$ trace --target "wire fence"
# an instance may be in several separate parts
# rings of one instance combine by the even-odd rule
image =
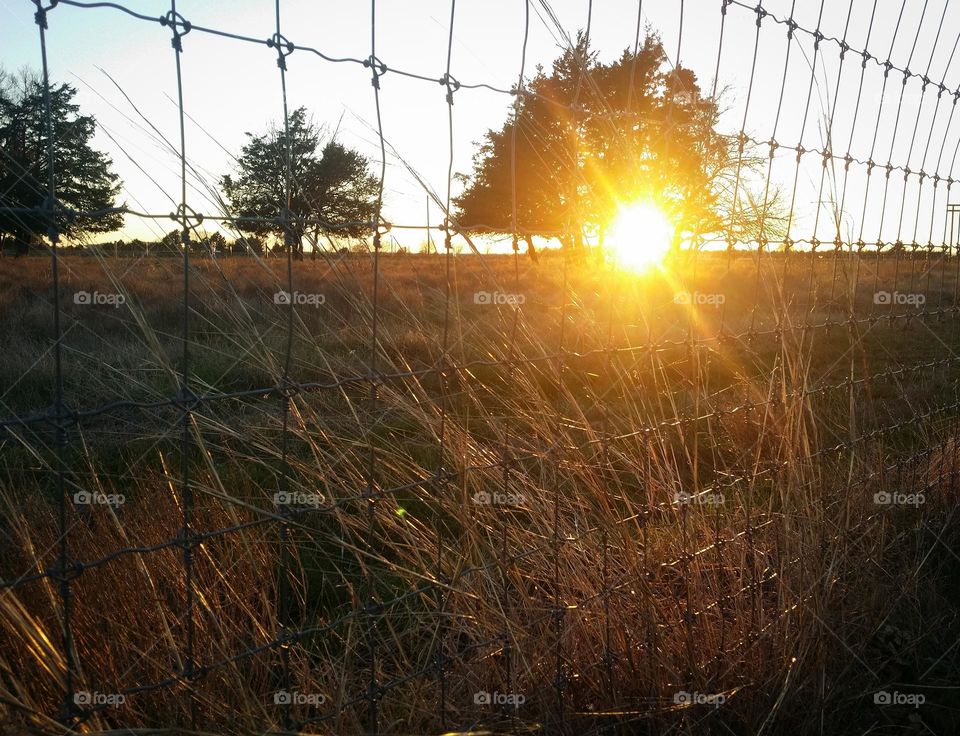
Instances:
[[[597,287],[588,274],[609,273],[568,248],[540,256],[550,274],[538,300],[520,239],[544,231],[527,226],[518,208],[517,125],[513,126],[510,231],[512,255],[457,255],[454,245],[486,227],[460,225],[454,209],[457,98],[477,89],[511,98],[515,121],[530,97],[527,49],[533,7],[550,16],[549,3],[524,0],[525,26],[515,86],[456,79],[457,0],[451,1],[445,68],[435,76],[394,67],[378,57],[378,2],[370,2],[370,49],[340,59],[287,39],[280,0],[266,40],[191,23],[176,7],[156,18],[116,2],[34,1],[45,92],[49,176],[43,208],[3,208],[8,215],[46,219],[51,267],[53,405],[0,418],[4,442],[48,459],[26,472],[56,500],[56,529],[49,552],[35,552],[30,569],[0,582],[4,595],[54,590],[58,707],[39,711],[26,698],[6,697],[7,707],[45,730],[127,724],[121,703],[177,700],[185,728],[210,727],[211,702],[235,674],[263,666],[264,702],[244,713],[264,730],[357,729],[370,733],[466,730],[496,721],[509,731],[539,727],[549,732],[611,732],[651,718],[708,717],[737,699],[729,662],[753,662],[828,617],[823,591],[851,571],[820,564],[833,550],[866,544],[898,505],[924,513],[954,485],[959,267],[956,206],[948,203],[960,139],[954,117],[960,91],[947,85],[960,35],[941,65],[950,23],[923,12],[913,36],[904,0],[886,54],[870,51],[875,20],[891,10],[874,1],[865,42],[857,49],[850,0],[842,36],[815,27],[795,21],[795,1],[784,14],[732,0],[707,3],[717,49],[713,99],[729,63],[746,83],[746,97],[735,106],[740,128],[723,132],[735,151],[729,229],[688,244],[661,303],[618,280]],[[75,213],[58,201],[58,157],[49,97],[47,26],[99,11],[130,16],[148,33],[169,33],[178,91],[180,191],[175,214],[121,208]],[[283,291],[292,296],[307,265],[294,260],[295,226],[319,225],[332,231],[369,227],[369,253],[355,306],[363,329],[351,358],[299,374],[307,307],[285,300],[269,383],[222,391],[197,370],[211,329],[196,289],[224,273],[190,255],[203,221],[234,228],[255,220],[284,230]],[[59,228],[65,218],[101,218],[116,214],[176,222],[183,242],[176,393],[74,405],[66,397],[68,336]],[[285,205],[270,219],[195,212],[187,194],[190,165],[182,61],[207,35],[275,50],[286,142]],[[287,59],[297,53],[368,70],[379,151],[375,215],[371,223],[294,218]],[[84,580],[122,564],[135,575],[154,557],[178,568],[179,584],[162,594],[176,614],[158,639],[175,652],[168,676],[97,682],[90,637],[74,638]],[[96,493],[111,470],[87,468],[76,452],[93,437],[154,438],[180,461],[163,467],[178,518],[176,533],[146,544],[124,534],[125,543],[84,558],[71,545],[87,519],[73,494]],[[391,114],[380,94],[396,75],[439,87],[448,122],[449,167],[442,195],[427,194],[444,213],[441,225],[388,223],[383,216]],[[397,325],[423,326],[394,297],[383,239],[392,228],[438,231],[444,248],[429,261],[441,294],[430,307],[436,343],[419,362],[397,346]],[[219,585],[245,547],[267,541],[273,568],[253,571],[253,581],[268,579],[276,616],[227,652],[211,619]],[[254,413],[273,413],[277,431],[259,445],[277,503],[265,509],[218,486],[212,467]],[[785,181],[785,228],[764,221],[748,240],[733,225],[737,211],[768,212],[777,179]],[[490,308],[461,304],[462,283],[530,297]],[[575,126],[592,94],[583,58],[579,80],[566,105],[550,99]],[[340,496],[317,506],[296,503],[297,497],[338,472]],[[749,162],[759,150],[762,198],[744,203]],[[673,69],[680,71],[690,4],[680,0]],[[301,695],[305,673],[338,682],[322,695]],[[307,592],[340,586],[349,593],[326,606]],[[753,27],[752,48],[729,47],[729,33]],[[492,560],[468,544],[467,523],[484,538]],[[628,16],[641,43],[643,0]],[[923,73],[925,48],[917,42],[931,27],[937,30]],[[630,100],[607,115],[643,118]],[[894,116],[887,157],[877,141]],[[901,116],[912,88],[919,87],[918,107]],[[817,120],[817,95],[826,95],[828,110]],[[585,37],[590,39],[593,3],[587,2]],[[878,100],[864,92],[870,82],[882,86]]]

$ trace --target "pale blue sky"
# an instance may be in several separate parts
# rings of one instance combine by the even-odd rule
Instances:
[[[125,184],[124,198],[133,208],[168,213],[179,196],[177,158],[140,119],[131,102],[171,141],[178,141],[175,75],[169,30],[108,8],[86,9],[60,4],[49,12],[48,49],[52,78],[78,86],[81,107],[98,118],[97,147],[110,153]],[[244,131],[259,131],[282,115],[279,75],[272,49],[195,31],[183,37],[184,102],[188,114],[187,153],[192,164],[212,185],[244,142]],[[920,80],[908,83],[897,136],[891,147],[902,77],[892,71],[886,102],[880,105],[883,70],[872,62],[867,65],[856,126],[851,130],[861,74],[860,58],[850,54],[844,63],[832,131],[833,150],[877,161],[960,177],[953,160],[960,133],[960,113],[950,120],[953,98],[945,97],[936,113],[935,90],[918,107]],[[903,0],[827,0],[821,26],[824,36],[845,37],[852,48],[868,50],[923,75],[954,89],[960,86],[960,52],[947,64],[960,32],[960,3],[943,13],[946,0],[929,0],[921,25],[924,0],[907,0],[895,43],[894,31]],[[288,58],[289,106],[306,105],[320,122],[339,127],[340,139],[376,159],[373,96],[369,71],[354,63],[332,63],[298,50]],[[445,88],[388,72],[382,80],[381,103],[385,138],[437,192],[445,192],[448,157]],[[461,0],[457,3],[451,73],[462,82],[512,87],[520,67],[524,0]],[[904,194],[902,173],[892,175],[885,206],[883,175],[875,172],[866,208],[863,203],[866,169],[855,164],[849,172],[843,237],[892,240],[901,237],[925,242],[932,222],[935,242],[942,232],[944,187],[935,201],[929,181],[917,206],[917,178],[913,176]],[[387,65],[439,79],[445,68],[450,9],[449,0],[380,0],[377,4],[377,54]],[[280,1],[285,37],[333,56],[367,57],[370,52],[370,5],[366,2]],[[718,86],[727,89],[723,131],[738,132],[743,121],[756,31],[754,12],[734,4],[727,9]],[[773,132],[787,48],[786,27],[767,18],[762,25],[754,85],[745,126],[749,135],[767,141]],[[465,172],[483,131],[501,125],[512,98],[491,91],[462,89],[454,95],[454,171]],[[274,32],[273,2],[269,0],[180,0],[177,10],[192,23],[265,39]],[[695,70],[707,92],[712,85],[721,30],[721,0],[685,0],[681,63]],[[38,36],[30,0],[0,0],[0,61],[8,70],[39,65]],[[813,55],[813,38],[800,33],[793,44],[776,139],[786,146],[798,143]],[[635,0],[594,0],[592,42],[606,60],[633,44],[638,4]],[[803,146],[823,149],[827,136],[827,111],[838,85],[838,45],[824,41]],[[397,223],[423,223],[427,195],[395,158],[388,157],[384,217]],[[794,238],[812,236],[822,169],[818,157],[805,158],[796,195],[798,216]],[[538,0],[533,0],[527,70],[558,56],[562,39]],[[643,21],[661,34],[669,55],[676,57],[681,1],[644,0]],[[768,0],[763,7],[784,19],[793,11],[800,26],[816,28],[820,0]],[[586,26],[588,0],[556,0],[550,4],[562,28],[571,34]],[[773,182],[791,193],[795,164],[792,152],[780,150],[773,168]],[[171,223],[154,224],[128,217],[126,235],[148,236],[173,228]],[[188,200],[196,211],[214,211],[201,182],[192,179]],[[128,0],[127,7],[157,18],[170,8],[168,2]],[[819,239],[833,240],[833,229],[824,210],[816,226]],[[417,245],[425,233],[396,231],[401,243]],[[834,184],[839,198],[844,182],[842,161]],[[127,101],[105,74],[111,75],[132,101]],[[433,206],[430,220],[438,222],[442,214]]]

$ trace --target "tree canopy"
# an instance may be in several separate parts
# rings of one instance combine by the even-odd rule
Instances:
[[[516,226],[532,247],[530,236],[557,237],[567,245],[581,244],[584,232],[605,230],[620,206],[643,198],[653,201],[676,225],[675,240],[732,232],[738,239],[757,226],[760,216],[756,208],[772,209],[772,200],[765,205],[741,193],[735,208],[733,192],[746,184],[746,168],[755,164],[734,141],[715,130],[719,112],[716,100],[703,96],[694,72],[686,68],[671,68],[659,37],[649,34],[635,53],[627,49],[612,63],[600,63],[583,36],[554,62],[548,74],[541,66],[518,98],[513,112],[499,130],[489,130],[475,155],[471,175],[463,178],[465,189],[455,201],[457,221],[470,232],[512,233],[515,188]]]
[[[0,70],[0,207],[19,208],[42,208],[47,199],[49,174],[48,138],[43,81],[37,74],[26,72],[11,76]],[[77,90],[68,84],[51,85],[49,97],[53,131],[56,196],[61,205],[76,212],[89,212],[112,208],[120,188],[118,177],[111,170],[112,162],[108,156],[93,149],[90,143],[96,128],[95,118],[81,114],[73,99]],[[58,231],[69,236],[113,231],[122,226],[122,217],[118,212],[99,217],[57,216]],[[0,213],[0,233],[6,233],[24,242],[47,232],[49,224],[44,214]]]
[[[304,107],[292,112],[289,118],[291,184],[290,191],[290,224],[296,253],[302,254],[304,236],[314,243],[321,234],[360,236],[370,231],[369,224],[374,216],[378,183],[370,173],[367,159],[357,151],[325,136],[324,131],[309,120]],[[286,207],[287,163],[287,131],[275,125],[265,133],[258,135],[250,134],[237,160],[234,173],[223,176],[221,183],[232,217],[276,219]],[[238,220],[237,226],[241,231],[260,236],[271,234],[282,237],[286,234],[281,223]],[[312,224],[305,220],[321,221]]]

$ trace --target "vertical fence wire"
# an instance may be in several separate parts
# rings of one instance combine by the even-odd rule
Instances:
[[[437,480],[435,487],[440,497],[446,497],[449,486],[445,469],[447,419],[450,386],[449,355],[450,316],[452,307],[451,271],[453,254],[451,226],[451,215],[454,159],[454,93],[460,85],[451,75],[452,54],[456,13],[456,0],[451,0],[445,73],[441,80],[445,88],[448,130],[448,160],[443,224],[444,234],[444,311],[440,359],[439,388],[440,394],[438,444],[438,456],[434,473]],[[441,728],[447,728],[447,675],[448,659],[446,649],[446,623],[447,579],[443,569],[443,556],[445,527],[442,523],[437,525],[438,634],[436,662],[439,685],[439,719]],[[429,201],[428,197],[427,248],[429,253]],[[455,371],[456,385],[460,385],[460,374]]]
[[[378,703],[380,696],[380,685],[378,681],[378,652],[376,639],[378,618],[381,609],[378,604],[373,572],[376,531],[376,500],[374,495],[376,487],[377,441],[379,423],[377,415],[379,401],[378,390],[379,383],[378,368],[379,336],[379,296],[381,237],[380,231],[386,170],[386,148],[381,111],[380,90],[380,78],[386,69],[376,56],[377,24],[377,0],[371,0],[371,50],[367,66],[371,69],[377,130],[380,152],[380,170],[373,222],[373,255],[371,336],[369,366],[369,386],[370,422],[368,426],[369,440],[367,474],[367,515],[370,550],[370,557],[365,564],[367,612],[365,624],[369,671],[368,690],[366,695],[368,708],[367,729],[372,733],[377,733],[379,729]]]
[[[524,24],[520,55],[520,63],[514,93],[510,147],[510,218],[512,257],[515,295],[521,293],[519,269],[519,235],[517,172],[517,137],[521,122],[521,116],[526,100],[524,96],[527,53],[530,28],[530,0],[524,0]],[[510,309],[511,323],[506,353],[506,382],[508,387],[516,385],[516,368],[514,361],[516,350],[516,342],[521,314],[521,308],[515,297]],[[510,472],[513,455],[511,446],[511,419],[508,412],[504,412],[503,423],[503,443],[501,454],[503,465],[503,501],[509,499]],[[505,625],[503,632],[503,653],[506,669],[507,692],[512,693],[510,633]],[[503,539],[503,563],[505,567],[508,557],[505,511],[501,510],[500,515]],[[505,600],[509,593],[506,585],[506,566],[503,575],[504,584],[502,593]],[[501,606],[503,612],[510,611],[509,607]]]
[[[58,247],[59,239],[57,216],[55,139],[50,97],[50,78],[46,39],[48,26],[47,11],[42,5],[42,0],[34,0],[36,8],[34,19],[38,28],[42,67],[44,120],[46,128],[47,188],[45,206],[48,228],[47,235],[50,242],[51,274],[53,297],[54,335],[54,412],[56,424],[56,487],[57,495],[58,557],[56,565],[56,575],[59,581],[58,591],[61,609],[61,638],[64,666],[64,689],[60,722],[70,724],[76,709],[74,698],[76,664],[71,619],[72,600],[68,562],[70,557],[67,515],[65,444],[67,415],[64,406],[61,307]]]
[[[181,340],[182,346],[179,395],[181,400],[180,497],[182,508],[181,540],[183,553],[185,599],[182,619],[185,623],[185,653],[179,674],[183,679],[190,693],[189,719],[191,728],[196,728],[197,714],[197,700],[194,692],[195,680],[195,634],[194,550],[197,544],[194,538],[193,524],[194,502],[190,470],[192,445],[190,436],[193,419],[193,393],[191,389],[190,356],[190,312],[191,308],[190,289],[190,249],[191,245],[189,214],[187,199],[187,173],[186,140],[181,55],[183,51],[182,37],[192,29],[177,11],[176,0],[171,0],[171,7],[164,19],[171,29],[175,63],[179,128],[180,200],[178,207],[183,255],[183,304],[181,316]]]
[[[302,246],[296,237],[302,230],[293,224],[292,199],[293,173],[291,130],[289,116],[286,73],[287,69],[286,56],[293,52],[292,44],[281,33],[281,11],[280,0],[274,0],[275,33],[271,40],[276,49],[281,91],[284,135],[284,155],[283,208],[278,217],[283,229],[286,259],[287,313],[284,357],[280,384],[284,389],[280,392],[281,424],[281,464],[276,507],[281,518],[279,525],[280,553],[277,578],[279,606],[279,631],[281,639],[285,639],[291,616],[290,585],[291,566],[295,555],[289,519],[289,430],[291,397],[296,395],[290,377],[293,343],[295,308],[295,294],[293,274],[293,250]],[[291,691],[290,643],[285,641],[280,649],[281,661],[281,689],[285,694]],[[294,728],[291,697],[286,697],[283,706],[283,724],[286,731]]]

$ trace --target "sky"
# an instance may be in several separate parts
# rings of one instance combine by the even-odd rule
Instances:
[[[843,204],[841,235],[843,240],[941,242],[947,189],[895,170],[887,182],[882,172],[857,163],[825,170],[819,155],[806,155],[797,168],[795,145],[926,172],[960,177],[955,167],[960,136],[960,112],[953,116],[954,92],[960,85],[960,3],[935,0],[767,0],[762,8],[783,21],[792,16],[800,28],[819,29],[827,39],[815,53],[813,36],[799,31],[789,41],[787,25],[766,16],[758,29],[754,2],[730,4],[722,14],[723,0],[593,0],[530,0],[530,26],[526,58],[526,74],[558,57],[568,37],[590,24],[592,46],[607,61],[634,44],[639,9],[645,31],[661,34],[670,61],[694,70],[705,94],[722,91],[720,131],[779,143],[768,177],[754,183],[761,197],[767,186],[796,205],[791,237],[834,241],[837,229],[828,200]],[[170,29],[108,7],[90,8],[60,3],[48,12],[47,49],[52,80],[74,84],[81,109],[97,118],[96,148],[109,153],[124,184],[121,200],[136,210],[167,214],[179,203],[179,126],[175,64]],[[390,69],[380,82],[383,133],[389,146],[383,215],[390,222],[411,225],[440,222],[443,214],[406,166],[444,199],[449,161],[446,89],[436,81],[412,79],[392,70],[403,70],[439,80],[446,69],[451,0],[377,0],[376,5],[376,55]],[[216,212],[209,190],[230,167],[248,132],[258,133],[283,118],[280,76],[274,49],[193,29],[181,39],[187,158],[195,172],[189,180],[188,201],[195,212]],[[380,160],[371,72],[358,63],[329,61],[300,48],[287,57],[287,91],[290,110],[302,105],[344,143]],[[508,91],[520,73],[526,0],[458,0],[454,9],[451,75],[465,85],[483,83]],[[371,3],[280,0],[281,30],[286,39],[333,57],[367,58],[371,50]],[[488,129],[500,127],[510,111],[511,95],[485,89],[460,89],[453,94],[453,172],[469,173],[476,146]],[[275,32],[275,3],[271,0],[179,0],[176,10],[194,25],[265,40]],[[0,0],[0,62],[7,71],[40,66],[39,36],[30,0]],[[921,94],[922,80],[891,71],[884,86],[884,68],[857,55],[863,50],[950,88],[938,103],[936,86]],[[123,236],[153,238],[175,227],[173,223],[127,216]],[[125,7],[159,19],[171,6],[154,0],[127,0]],[[392,234],[400,244],[415,248],[427,238],[424,229],[396,229]],[[841,40],[852,49],[840,64]]]

